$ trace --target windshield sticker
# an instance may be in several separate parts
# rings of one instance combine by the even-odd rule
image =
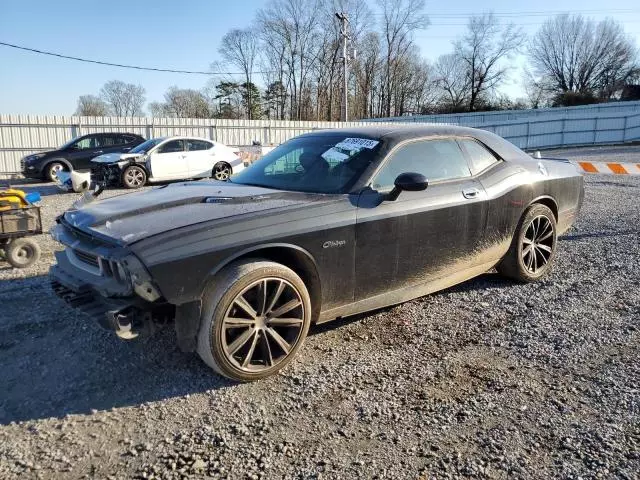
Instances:
[[[369,149],[373,149],[380,141],[375,140],[360,138],[347,138],[342,141],[338,143],[335,147],[346,150],[362,149],[364,148]]]
[[[335,147],[333,147],[322,154],[321,153],[321,157],[328,161],[341,162],[346,161],[349,157],[349,156],[335,149]]]

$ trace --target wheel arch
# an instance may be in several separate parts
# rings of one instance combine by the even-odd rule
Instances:
[[[269,260],[283,265],[289,268],[300,276],[308,290],[311,299],[312,309],[312,324],[317,321],[321,309],[322,297],[322,287],[317,265],[312,255],[306,250],[296,245],[281,243],[258,245],[241,251],[227,258],[213,269],[208,275],[207,280],[209,280],[224,268],[233,262],[250,258],[257,258]]]
[[[541,204],[548,207],[552,212],[555,218],[556,222],[558,221],[559,217],[559,212],[558,205],[554,198],[548,195],[545,195],[534,198],[526,207],[525,211],[533,205],[536,204]]]
[[[150,172],[145,163],[141,163],[133,161],[129,163],[122,168],[121,171],[122,172],[128,168],[133,166],[141,168],[146,174],[148,178],[150,176]]]
[[[140,168],[144,173],[146,177],[145,184],[146,186],[151,178],[152,180],[151,173],[145,164],[133,161],[121,168],[120,173],[120,184],[124,186],[124,176],[125,172],[128,168],[135,167]]]
[[[66,159],[62,157],[53,157],[43,162],[43,165],[41,169],[41,173],[45,173],[49,167],[52,163],[60,163],[64,164],[68,171],[74,171],[73,165]]]

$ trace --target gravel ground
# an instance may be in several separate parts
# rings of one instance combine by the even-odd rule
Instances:
[[[43,235],[43,259],[38,266],[21,272],[0,265],[0,478],[248,478],[439,478],[460,477],[503,478],[637,478],[640,467],[640,261],[639,226],[640,177],[591,176],[587,178],[585,204],[577,225],[560,240],[556,266],[547,280],[531,285],[512,284],[492,272],[448,290],[392,308],[314,328],[298,359],[281,374],[254,384],[233,384],[215,375],[194,355],[179,352],[169,329],[143,341],[121,342],[57,300],[48,288],[46,275],[55,245]],[[57,194],[53,187],[32,186],[45,194],[43,205],[46,224],[77,196]]]

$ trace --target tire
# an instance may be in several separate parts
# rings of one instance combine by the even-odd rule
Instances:
[[[124,187],[128,189],[136,189],[141,187],[145,185],[147,180],[147,173],[141,166],[131,165],[126,168],[122,173],[121,182]]]
[[[224,162],[219,162],[214,165],[212,172],[212,178],[221,181],[225,181],[229,179],[232,174],[232,167],[228,163]]]
[[[497,267],[498,272],[505,276],[521,282],[533,282],[546,276],[551,269],[555,258],[557,243],[557,232],[555,216],[549,208],[541,204],[534,204],[526,210],[520,221],[508,252]]]
[[[57,172],[65,170],[65,165],[61,162],[54,161],[48,164],[47,165],[44,170],[44,176],[45,180],[52,182],[56,182],[57,178]]]
[[[232,264],[221,271],[205,290],[202,299],[203,305],[197,344],[197,351],[202,360],[219,374],[236,381],[255,381],[274,374],[289,364],[303,344],[311,322],[311,301],[305,284],[295,272],[281,264],[260,259],[251,259]],[[239,306],[238,300],[254,311],[255,315]],[[262,296],[263,290],[267,292],[266,298]]]
[[[18,238],[11,241],[5,248],[5,258],[14,268],[25,268],[30,266],[39,260],[41,253],[40,247],[34,240],[27,238]]]

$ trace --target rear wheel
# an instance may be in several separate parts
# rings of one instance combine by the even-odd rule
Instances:
[[[311,302],[306,286],[297,274],[283,265],[265,260],[250,260],[231,265],[218,275],[203,296],[203,310],[198,338],[197,351],[201,358],[217,372],[233,380],[244,381],[256,380],[270,376],[286,366],[293,358],[302,345],[308,331],[311,319]]]
[[[37,262],[40,257],[41,251],[40,247],[34,240],[27,238],[18,238],[11,241],[5,248],[5,256],[7,261],[15,268],[25,268],[30,266]]]
[[[59,172],[64,170],[66,166],[60,162],[52,162],[46,166],[45,171],[45,179],[52,182],[56,182],[58,177]]]
[[[147,179],[147,175],[145,170],[141,167],[135,165],[131,165],[124,170],[122,174],[122,183],[125,188],[130,189],[134,189],[139,188],[145,185]]]
[[[520,221],[508,253],[496,268],[501,274],[519,281],[528,282],[536,281],[548,274],[555,258],[557,238],[555,217],[550,209],[544,205],[534,203],[525,213]]]
[[[212,172],[212,177],[217,180],[224,181],[228,180],[232,174],[232,168],[228,163],[224,162],[219,162],[215,164]]]

